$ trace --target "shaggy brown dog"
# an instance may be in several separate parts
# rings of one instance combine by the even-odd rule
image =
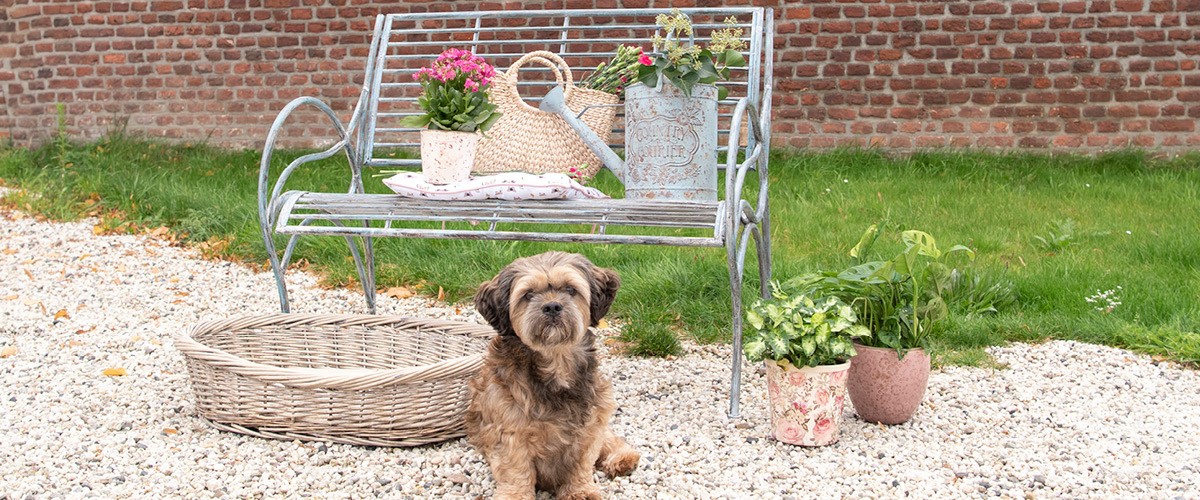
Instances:
[[[500,334],[491,341],[481,372],[471,383],[471,400],[466,414],[467,440],[487,459],[497,485],[495,498],[534,498],[536,488],[555,492],[557,498],[600,498],[592,473],[597,467],[611,477],[632,473],[640,455],[609,429],[609,421],[616,407],[610,381],[599,372],[594,343],[595,335],[590,331],[608,311],[621,282],[613,270],[596,267],[582,255],[549,252],[516,260],[480,288],[475,298],[476,308]]]

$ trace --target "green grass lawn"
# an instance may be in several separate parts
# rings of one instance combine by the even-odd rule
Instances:
[[[975,271],[993,280],[1011,280],[1018,294],[1018,303],[994,315],[955,316],[938,329],[935,345],[940,362],[976,364],[988,361],[980,348],[1012,340],[1073,339],[1124,347],[1196,364],[1200,356],[1200,155],[1163,160],[1132,151],[1094,157],[942,151],[896,156],[869,150],[841,150],[821,153],[777,152],[771,161],[772,239],[776,279],[849,263],[846,253],[869,224],[886,221],[876,252],[889,256],[900,249],[900,229],[920,229],[932,233],[944,248],[960,242],[976,250]],[[256,200],[259,153],[251,151],[226,151],[204,146],[168,145],[115,136],[84,145],[60,140],[36,150],[0,148],[0,180],[22,189],[6,203],[60,220],[100,212],[107,227],[150,228],[166,225],[184,240],[203,244],[209,252],[259,265],[266,261],[257,223]],[[626,324],[623,334],[639,355],[673,353],[680,335],[702,342],[729,341],[729,287],[723,250],[613,245],[557,245],[515,242],[390,239],[377,242],[378,285],[382,288],[406,283],[432,295],[443,289],[449,300],[467,300],[477,286],[514,258],[550,249],[576,251],[620,272],[625,283],[612,312]],[[335,286],[355,284],[354,268],[341,238],[307,238],[297,254]],[[333,158],[299,171],[291,182],[294,189],[344,191],[350,174],[343,158]],[[1121,304],[1108,313],[1098,311],[1085,298],[1118,286]],[[614,178],[606,174],[595,181],[603,190],[620,190]],[[368,191],[386,192],[377,178],[367,178]],[[281,153],[277,168],[303,152]],[[747,285],[747,299],[751,299],[757,284]],[[755,275],[752,256],[746,274]]]

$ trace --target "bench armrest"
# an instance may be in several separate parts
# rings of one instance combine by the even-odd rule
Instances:
[[[360,115],[367,93],[363,91],[349,124],[345,126],[329,106],[317,98],[305,96],[296,98],[287,104],[277,116],[270,129],[264,146],[260,167],[258,191],[258,204],[260,223],[265,231],[274,224],[276,204],[287,180],[295,169],[304,164],[330,157],[340,151],[345,151],[351,170],[351,180],[349,192],[362,192],[361,164],[351,140],[352,135],[357,129]],[[270,167],[278,136],[286,121],[294,111],[304,105],[309,105],[324,113],[330,120],[339,140],[326,150],[301,156],[290,163],[271,184],[270,181]]]
[[[731,119],[726,162],[726,201],[727,205],[725,227],[728,246],[737,245],[739,261],[742,261],[751,231],[760,231],[765,234],[769,231],[768,165],[769,155],[763,133],[764,124],[760,119],[758,109],[747,96],[738,101]],[[747,152],[743,162],[738,163],[738,152],[740,143],[741,125],[744,118],[747,122],[748,143],[755,145]],[[752,192],[746,192],[745,179],[751,170],[757,171],[759,182],[755,201],[746,197],[756,195]]]

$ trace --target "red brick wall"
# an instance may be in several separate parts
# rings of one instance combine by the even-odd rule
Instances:
[[[1171,151],[1200,149],[1200,0],[988,1],[840,0],[773,1],[765,0],[535,0],[504,2],[317,0],[150,0],[136,1],[0,0],[0,136],[21,144],[42,141],[55,130],[56,103],[64,103],[69,128],[74,136],[90,139],[126,121],[128,129],[151,136],[243,147],[260,147],[275,113],[289,100],[300,95],[320,96],[345,116],[358,95],[374,15],[380,11],[520,8],[656,7],[755,3],[777,9],[774,145],[824,148],[842,144],[878,145],[898,149],[956,146],[1094,151],[1132,146]],[[319,142],[322,126],[293,129],[288,144]],[[319,116],[305,115],[299,120],[317,124]]]

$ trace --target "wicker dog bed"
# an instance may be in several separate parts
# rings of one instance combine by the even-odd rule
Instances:
[[[488,339],[495,333],[490,327],[477,324],[391,316],[278,314],[204,322],[187,334],[176,334],[175,345],[185,356],[200,416],[215,428],[264,438],[294,439],[378,446],[416,446],[464,436],[463,414],[467,405],[467,381],[479,370]]]

